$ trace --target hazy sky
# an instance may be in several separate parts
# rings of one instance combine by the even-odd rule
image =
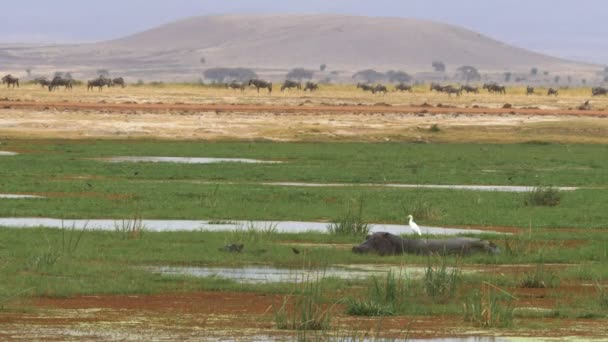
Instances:
[[[573,59],[582,59],[602,64],[608,64],[608,0],[371,0],[19,0],[15,1],[3,1],[0,16],[2,27],[0,31],[0,43],[15,42],[76,42],[106,40],[120,37],[185,17],[201,15],[229,13],[337,13],[360,15],[425,18],[460,25],[512,44],[538,51]]]

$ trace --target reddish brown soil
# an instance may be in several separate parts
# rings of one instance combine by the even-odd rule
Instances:
[[[0,314],[0,340],[45,340],[49,341],[76,340],[201,340],[205,338],[237,337],[240,341],[252,336],[277,336],[293,334],[294,332],[275,329],[273,321],[273,304],[280,305],[284,296],[233,292],[197,292],[191,293],[129,296],[107,295],[66,298],[35,298],[22,302],[19,306],[31,308],[22,312],[6,311]],[[463,321],[461,316],[410,316],[375,318],[348,317],[343,314],[344,308],[339,305],[332,308],[332,325],[348,336],[354,331],[366,332],[372,336],[379,330],[387,334],[383,336],[419,338],[464,336],[472,334],[479,335],[479,328]],[[605,336],[608,326],[604,320],[527,319],[521,325],[540,324],[546,328],[519,330],[500,330],[502,335],[559,337],[564,336]],[[508,289],[519,297],[518,306],[528,306],[553,308],[556,303],[554,291],[559,291],[559,295],[572,294],[559,302],[563,304],[576,298],[576,294],[586,290],[579,286],[567,285],[559,289]],[[496,331],[482,331],[482,335],[494,335]]]
[[[563,109],[553,109],[549,110],[522,108],[471,108],[411,106],[363,105],[359,106],[347,105],[308,105],[304,106],[282,105],[251,105],[237,104],[233,105],[217,104],[145,104],[123,103],[97,103],[75,102],[44,102],[22,101],[0,101],[0,108],[13,109],[25,109],[42,110],[47,109],[113,111],[145,111],[149,112],[164,111],[209,112],[236,112],[259,113],[403,113],[462,114],[492,114],[535,115],[570,115],[592,117],[608,117],[608,112],[600,110],[593,110],[587,111]]]

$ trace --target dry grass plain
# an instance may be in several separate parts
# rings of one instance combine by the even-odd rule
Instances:
[[[322,86],[320,91],[312,93],[292,91],[257,94],[254,89],[247,89],[244,93],[227,89],[179,84],[161,84],[105,89],[101,91],[88,91],[83,87],[76,87],[72,92],[58,91],[52,93],[35,85],[26,85],[19,89],[0,88],[0,137],[15,138],[67,138],[72,139],[95,138],[109,139],[122,138],[149,138],[191,140],[352,141],[479,142],[523,142],[536,140],[567,143],[608,143],[608,97],[591,97],[589,88],[562,89],[558,97],[542,95],[546,93],[546,89],[537,89],[538,95],[526,96],[524,88],[508,88],[508,95],[495,95],[484,92],[459,97],[430,92],[426,86],[416,87],[413,93],[390,92],[386,95],[373,95],[345,85]],[[576,108],[589,99],[593,110],[585,111]],[[429,130],[435,124],[440,130]],[[502,108],[508,103],[511,108]]]

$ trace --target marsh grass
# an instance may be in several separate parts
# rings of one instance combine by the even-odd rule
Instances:
[[[20,297],[24,294],[32,291],[36,289],[32,287],[33,288],[28,288],[9,295],[5,297],[0,297],[0,311],[4,311],[6,309],[6,305],[10,303],[11,301],[15,300]]]
[[[543,262],[538,263],[534,272],[529,273],[525,273],[519,284],[520,287],[525,288],[555,288],[559,286],[560,280],[558,276],[555,272],[545,269],[545,266]]]
[[[430,126],[429,131],[432,133],[437,133],[441,131],[441,130],[438,124],[434,124]]]
[[[562,198],[562,194],[557,188],[551,187],[536,187],[535,189],[526,195],[524,202],[526,206],[548,206],[550,207],[557,206],[560,202]]]
[[[429,201],[421,200],[416,200],[412,206],[403,206],[404,217],[410,214],[413,215],[414,219],[424,220],[431,221],[435,221],[440,220],[442,215],[440,209]]]
[[[453,266],[448,266],[448,260],[446,256],[442,256],[438,265],[433,264],[430,256],[427,260],[427,264],[423,281],[423,286],[426,294],[434,300],[435,302],[444,303],[454,298],[458,287],[461,281],[461,269],[457,259]]]
[[[259,243],[275,241],[278,235],[278,226],[274,223],[269,223],[262,226],[257,225],[253,222],[249,222],[244,226],[238,227],[227,234],[226,242],[237,243]]]
[[[597,294],[597,302],[600,308],[604,310],[608,310],[608,289],[597,281],[596,280],[595,285],[595,286]]]
[[[294,289],[291,295],[284,297],[282,303],[276,307],[273,303],[274,321],[277,328],[283,330],[296,330],[302,332],[306,337],[306,332],[311,331],[327,330],[330,326],[331,320],[330,310],[331,306],[324,305],[322,299],[323,288],[322,287],[324,274],[318,274],[315,276],[310,275],[304,276],[294,282]]]
[[[330,234],[335,235],[367,236],[372,226],[363,219],[363,211],[364,206],[362,198],[357,200],[352,200],[348,201],[345,212],[327,226],[327,230]]]
[[[369,284],[367,296],[363,299],[350,298],[346,300],[346,313],[350,315],[361,316],[392,316],[399,312],[402,307],[407,304],[408,290],[410,289],[409,280],[400,276],[397,278],[393,272],[388,272],[383,281],[376,277],[372,277],[370,286]]]
[[[40,252],[29,260],[29,266],[31,269],[38,270],[47,269],[53,266],[62,258],[67,257],[71,257],[76,251],[86,230],[87,224],[81,229],[76,229],[75,224],[70,228],[63,227],[63,221],[62,220],[61,235],[61,239],[60,243],[53,240],[45,233],[44,237],[46,244],[45,248],[41,248]]]
[[[464,305],[464,321],[473,323],[478,326],[485,328],[502,328],[511,327],[513,320],[513,308],[510,302],[515,298],[509,293],[487,282],[482,282],[480,290],[474,292]]]
[[[141,239],[143,234],[145,230],[145,225],[141,216],[137,215],[133,215],[130,219],[123,219],[114,223],[115,231],[122,240],[130,240]]]

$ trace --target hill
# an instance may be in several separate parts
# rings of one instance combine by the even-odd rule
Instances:
[[[431,63],[436,60],[444,62],[450,72],[463,65],[472,65],[485,72],[526,71],[536,67],[542,70],[561,71],[589,70],[594,66],[559,59],[508,45],[461,27],[419,19],[386,18],[332,15],[299,15],[278,14],[274,15],[229,15],[194,17],[167,24],[120,39],[92,44],[38,47],[5,47],[0,49],[0,65],[49,70],[66,69],[92,72],[104,68],[134,76],[145,75],[149,78],[178,78],[195,73],[200,75],[202,70],[211,67],[251,67],[269,74],[283,72],[294,67],[317,69],[321,63],[334,70],[352,72],[367,68],[405,70],[409,72],[432,71]]]

